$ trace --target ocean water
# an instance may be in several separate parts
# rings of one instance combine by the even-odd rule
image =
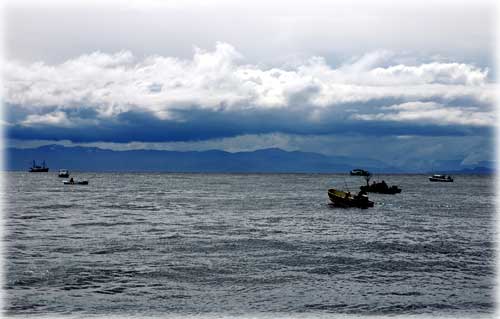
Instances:
[[[361,177],[321,174],[195,174],[79,173],[74,177],[90,180],[89,186],[64,185],[55,173],[35,173],[4,172],[4,251],[4,310],[7,314],[38,315],[68,314],[93,315],[132,315],[136,316],[217,314],[235,316],[248,314],[327,315],[410,315],[416,314],[469,317],[476,315],[494,316],[495,235],[494,178],[490,176],[455,176],[455,183],[432,183],[423,175],[388,175],[375,177],[402,187],[403,193],[394,195],[369,194],[376,206],[367,210],[334,208],[328,205],[327,189],[331,187],[346,188],[353,192],[365,181]]]

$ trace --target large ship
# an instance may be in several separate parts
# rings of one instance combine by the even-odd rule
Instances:
[[[50,168],[46,167],[45,161],[43,161],[42,166],[36,165],[36,163],[37,162],[33,161],[33,165],[32,166],[29,170],[29,172],[48,172]]]

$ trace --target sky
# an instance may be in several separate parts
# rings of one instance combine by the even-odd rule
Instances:
[[[3,100],[4,106],[2,124],[7,146],[26,147],[48,144],[89,145],[113,149],[225,150],[233,152],[275,147],[334,155],[365,157],[382,160],[390,164],[421,163],[437,160],[460,160],[467,165],[494,159],[495,97],[496,6],[494,1],[305,1],[255,1],[249,2],[219,1],[147,1],[76,1],[69,4],[59,1],[7,1],[4,5]]]

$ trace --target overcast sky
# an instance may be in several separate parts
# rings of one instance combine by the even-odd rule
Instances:
[[[191,57],[194,46],[212,50],[216,42],[228,42],[242,52],[250,63],[268,63],[285,62],[293,56],[305,57],[318,54],[335,64],[353,56],[380,49],[405,52],[419,56],[435,56],[486,65],[491,59],[495,18],[494,1],[407,1],[314,0],[310,1],[168,1],[84,1],[70,1],[19,1],[7,1],[5,13],[6,25],[7,58],[53,63],[62,62],[84,53],[99,51],[111,53],[122,50],[131,50],[139,57],[151,55],[173,56],[183,58]]]
[[[200,4],[193,1],[137,1],[73,2],[69,5],[59,1],[8,1],[4,9],[4,92],[5,114],[3,122],[10,144],[25,145],[57,141],[61,143],[90,143],[118,149],[143,147],[148,148],[189,149],[220,148],[232,151],[274,147],[332,153],[336,152],[395,159],[407,156],[405,145],[426,150],[414,156],[427,156],[487,160],[493,157],[494,99],[495,1],[304,1],[205,1]],[[341,144],[339,140],[363,145],[364,153]],[[384,148],[369,147],[378,143],[388,143]]]

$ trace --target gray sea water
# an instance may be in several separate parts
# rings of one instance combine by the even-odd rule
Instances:
[[[455,176],[455,183],[432,183],[423,175],[388,175],[375,177],[402,187],[403,193],[394,195],[369,194],[376,206],[367,210],[334,208],[328,205],[327,189],[334,186],[355,191],[364,182],[361,177],[321,174],[194,174],[80,173],[74,177],[90,180],[89,186],[64,185],[55,173],[31,173],[4,172],[5,191],[4,238],[5,255],[4,306],[7,314],[155,315],[206,314],[239,315],[248,314],[411,315],[416,314],[469,317],[476,315],[492,316],[494,310],[495,238],[494,177],[473,175]]]

